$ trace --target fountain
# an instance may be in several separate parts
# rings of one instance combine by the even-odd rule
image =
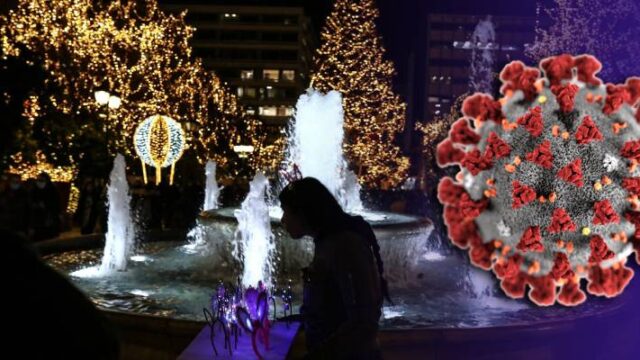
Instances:
[[[206,165],[205,170],[206,179],[205,188],[205,196],[202,210],[217,209],[219,204],[218,201],[219,194],[222,189],[218,186],[216,178],[216,162],[209,160]]]
[[[133,253],[135,242],[135,228],[131,217],[129,189],[126,176],[126,166],[124,157],[120,154],[115,157],[113,169],[110,174],[110,180],[107,193],[108,197],[108,228],[105,237],[105,245],[102,260],[99,267],[91,267],[82,269],[73,273],[72,276],[82,277],[103,276],[108,275],[116,271],[125,271],[130,257]]]
[[[336,198],[344,210],[348,212],[357,212],[364,209],[360,197],[360,188],[355,175],[348,167],[342,151],[344,134],[342,102],[342,97],[338,91],[331,91],[325,95],[311,89],[301,96],[296,105],[295,121],[292,126],[289,144],[287,163],[297,165],[303,176],[314,177],[324,184]]]
[[[471,92],[475,92],[492,93],[492,83],[494,78],[493,69],[494,61],[492,51],[498,48],[495,39],[495,31],[490,15],[484,20],[482,20],[477,24],[471,37],[471,46],[472,50],[470,68],[470,81],[469,85]]]
[[[355,175],[348,167],[342,151],[344,133],[343,124],[342,96],[334,90],[326,94],[310,89],[305,94],[301,95],[296,106],[295,121],[291,127],[286,165],[291,167],[295,164],[303,176],[316,177],[333,193],[345,211],[360,215],[372,225],[380,243],[382,256],[389,280],[403,284],[414,280],[416,260],[428,254],[427,240],[432,229],[431,223],[427,220],[406,215],[372,211],[365,209],[360,198],[360,186]],[[275,239],[276,253],[279,260],[275,265],[275,271],[281,274],[292,273],[305,266],[311,261],[313,246],[311,239],[292,240],[281,227],[280,222],[282,212],[278,204],[272,204],[268,210]],[[229,252],[228,240],[229,224],[235,224],[235,208],[221,208],[203,212],[200,224],[209,249],[204,251],[216,253],[219,259],[225,261],[233,257]]]
[[[337,94],[323,95],[311,92],[297,104],[298,128],[293,132],[291,158],[301,163],[303,174],[318,170],[305,166],[307,150],[320,163],[326,155],[338,169],[326,181],[336,185],[333,189],[344,206],[364,216],[371,224],[378,238],[394,305],[385,305],[380,323],[382,348],[394,356],[415,357],[415,349],[435,349],[442,358],[491,357],[497,350],[514,358],[528,349],[537,353],[571,354],[562,352],[572,340],[587,336],[606,338],[614,325],[616,337],[608,340],[608,349],[628,349],[632,342],[625,342],[620,335],[637,332],[637,324],[627,326],[637,313],[629,313],[630,304],[636,304],[639,292],[638,282],[633,282],[624,294],[614,299],[591,298],[576,308],[531,306],[526,300],[512,300],[496,289],[496,279],[469,267],[468,254],[452,248],[449,241],[427,243],[432,226],[428,220],[397,214],[370,211],[358,205],[359,197],[354,175],[345,168],[340,156],[298,145],[312,134],[305,110],[326,111],[321,118],[336,127],[342,117]],[[124,327],[134,327],[136,332],[145,329],[145,338],[154,336],[153,347],[143,348],[150,351],[166,345],[174,359],[204,325],[203,307],[210,302],[212,293],[220,282],[233,285],[241,275],[245,284],[255,284],[257,279],[265,279],[271,284],[270,293],[279,294],[292,279],[287,291],[294,296],[293,306],[296,313],[302,293],[299,269],[309,263],[314,248],[311,239],[292,240],[280,225],[278,207],[267,207],[265,200],[268,185],[264,175],[258,175],[251,185],[251,192],[240,208],[222,208],[204,211],[199,220],[199,246],[185,245],[184,237],[176,237],[174,241],[151,241],[141,244],[138,251],[145,255],[144,261],[131,262],[124,271],[114,271],[104,277],[80,277],[76,271],[101,260],[101,250],[84,247],[45,252],[46,259],[54,268],[72,275],[72,279],[114,321]],[[129,214],[123,160],[118,159],[112,177],[109,198],[114,217],[110,224],[110,239],[129,240],[129,231],[111,232],[111,224],[125,224],[117,229],[127,229],[126,217],[117,215]],[[615,355],[591,348],[589,354],[598,354],[603,358]],[[117,254],[127,254],[129,248],[120,240]],[[278,306],[275,316],[284,316],[286,306]],[[339,134],[341,130],[335,129],[317,134]],[[581,326],[565,326],[568,319]],[[183,341],[170,348],[179,337]],[[333,143],[333,153],[340,148]]]
[[[256,286],[261,280],[267,287],[271,286],[271,274],[273,270],[272,258],[274,249],[273,236],[269,219],[269,211],[266,199],[268,192],[268,180],[263,174],[258,173],[250,184],[250,191],[240,208],[235,211],[235,216],[238,222],[238,226],[235,234],[233,256],[242,261],[242,284],[246,289],[250,286]]]

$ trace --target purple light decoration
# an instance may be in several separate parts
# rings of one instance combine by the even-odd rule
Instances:
[[[257,288],[249,287],[244,293],[245,306],[237,306],[235,312],[240,324],[247,332],[251,333],[252,339],[252,345],[254,352],[259,359],[264,359],[258,350],[257,339],[263,344],[266,350],[269,350],[269,331],[271,326],[268,317],[269,312],[268,301],[268,294],[262,282],[259,282]]]

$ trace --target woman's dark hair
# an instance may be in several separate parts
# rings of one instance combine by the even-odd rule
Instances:
[[[298,214],[306,221],[309,226],[318,232],[318,238],[322,238],[326,234],[345,229],[354,231],[363,236],[370,246],[376,261],[379,274],[382,294],[389,302],[393,303],[390,299],[386,280],[384,276],[384,268],[383,261],[380,255],[380,247],[370,225],[361,216],[352,216],[346,213],[330,191],[317,179],[310,177],[306,177],[289,183],[279,194],[280,203]]]

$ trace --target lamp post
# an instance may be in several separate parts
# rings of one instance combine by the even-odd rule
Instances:
[[[109,130],[110,110],[118,109],[121,105],[121,100],[118,96],[111,94],[107,91],[102,90],[94,91],[94,95],[96,102],[100,108],[106,108],[106,114],[102,113],[99,114],[99,117],[105,119],[105,137],[106,145],[107,157],[109,157]]]

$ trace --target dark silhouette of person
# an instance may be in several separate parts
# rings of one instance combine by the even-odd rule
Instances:
[[[5,279],[4,291],[12,296],[4,296],[4,303],[7,310],[3,319],[3,325],[7,331],[3,332],[3,340],[15,358],[38,359],[118,359],[120,346],[118,338],[113,328],[89,300],[63,276],[43,262],[37,254],[27,244],[25,240],[14,232],[0,229],[0,237],[2,241],[4,259],[0,262]]]
[[[51,180],[50,176],[47,173],[43,172],[39,174],[31,191],[30,202],[30,227],[33,231],[32,237],[33,241],[39,241],[53,238],[59,235],[61,222],[60,195],[57,189]]]
[[[311,264],[303,270],[304,287],[303,304],[300,311],[303,321],[309,359],[381,359],[380,351],[376,340],[383,297],[389,298],[386,282],[383,276],[383,263],[379,253],[379,245],[370,225],[361,216],[352,216],[344,212],[329,190],[316,179],[308,177],[292,182],[283,189],[279,196],[283,211],[282,224],[294,240],[306,236],[313,237],[315,248]]]
[[[8,184],[5,190],[1,193],[2,198],[0,202],[0,228],[5,228],[13,230],[23,236],[28,236],[30,220],[29,195],[27,190],[19,175],[11,173],[8,177]]]

